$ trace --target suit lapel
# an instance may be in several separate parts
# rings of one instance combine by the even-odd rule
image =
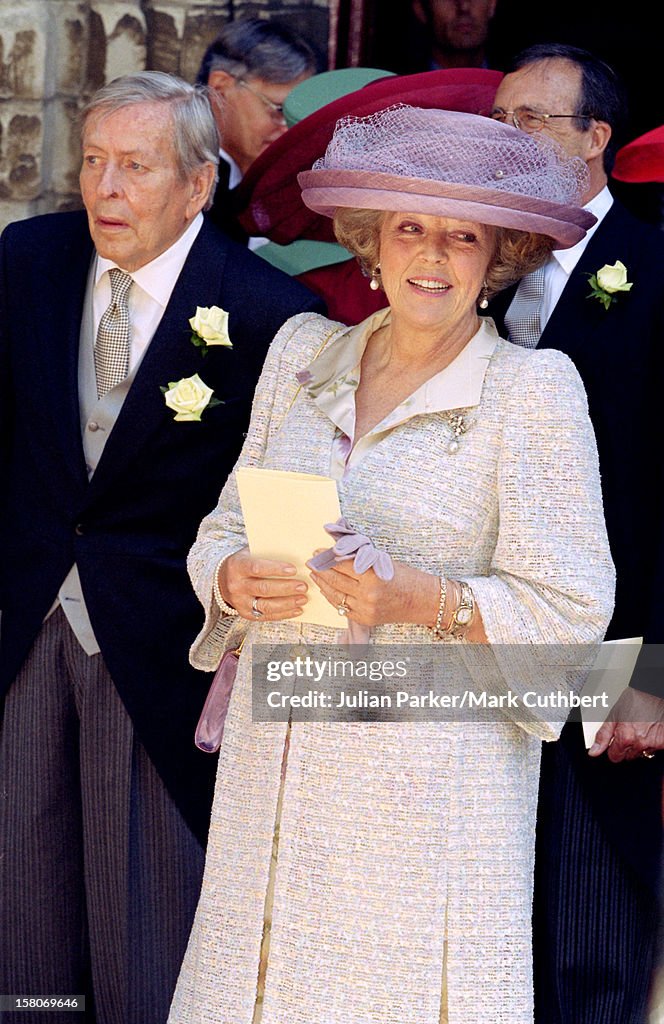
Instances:
[[[90,485],[93,496],[126,464],[129,452],[133,455],[164,422],[164,396],[160,389],[169,383],[205,370],[200,354],[190,341],[191,331],[187,320],[195,314],[196,307],[220,304],[220,292],[227,252],[221,249],[218,234],[204,223],[191,249],[155,335],[149,345],[108,440]],[[214,245],[209,237],[214,231]]]
[[[88,482],[82,445],[78,396],[78,358],[81,320],[87,280],[93,249],[86,222],[82,216],[80,241],[66,243],[58,255],[58,262],[50,261],[39,286],[43,288],[44,307],[48,312],[47,329],[43,332],[40,358],[34,362],[41,372],[44,407],[51,414],[53,437],[58,439],[58,448],[77,484],[83,486]]]
[[[616,250],[615,259],[619,259],[619,231],[620,210],[614,203],[588,243],[572,272],[568,281],[542,334],[538,348],[556,347],[571,355],[580,347],[587,348],[589,336],[597,329],[605,327],[606,312],[598,301],[589,299],[590,292],[589,277],[607,262],[613,261],[606,256],[615,240]]]

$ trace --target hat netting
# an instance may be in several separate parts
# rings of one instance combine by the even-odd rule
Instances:
[[[461,112],[421,108],[398,104],[364,117],[347,116],[339,120],[324,156],[314,163],[313,169],[365,171],[498,190],[564,204],[580,205],[581,198],[589,185],[589,171],[581,158],[569,156],[547,136],[533,136],[511,126],[480,116]]]

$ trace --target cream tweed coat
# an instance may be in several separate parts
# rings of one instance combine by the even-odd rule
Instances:
[[[445,973],[449,1024],[530,1024],[533,1017],[530,921],[540,738],[555,738],[552,722],[517,725],[507,720],[494,723],[293,723],[284,788],[262,1024],[439,1024]],[[414,416],[393,427],[338,484],[343,515],[398,560],[472,584],[490,643],[592,643],[601,639],[612,609],[613,572],[603,518],[595,444],[581,381],[567,357],[555,351],[526,351],[496,339],[470,429],[457,453],[449,454],[450,432],[442,412]],[[234,477],[229,478],[217,507],[203,522],[190,556],[190,575],[207,615],[192,651],[192,662],[205,670],[216,667],[223,649],[248,630],[221,750],[203,889],[169,1018],[170,1024],[252,1024],[286,724],[251,721],[251,642],[335,641],[335,631],[298,623],[258,624],[219,616],[211,589],[218,561],[246,543]],[[307,368],[332,329],[339,328],[323,355],[345,344],[348,330],[317,315],[303,314],[288,321],[274,340],[257,389],[250,428],[239,464],[329,474],[335,427],[303,387],[298,393],[295,373]],[[431,633],[422,626],[388,625],[373,629],[372,642],[431,643]]]

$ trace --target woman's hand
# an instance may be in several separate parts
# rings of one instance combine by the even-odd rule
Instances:
[[[401,562],[394,561],[394,577],[387,581],[381,580],[371,568],[361,574],[355,572],[351,559],[337,563],[336,567],[322,572],[311,570],[311,578],[331,605],[337,608],[345,606],[348,618],[363,625],[372,626],[388,623],[401,622],[417,623],[430,626],[435,621],[440,591],[438,578]]]
[[[295,577],[296,569],[294,565],[280,561],[252,557],[247,547],[224,559],[219,571],[218,582],[222,597],[246,619],[273,621],[290,619],[299,616],[307,600],[307,584]]]

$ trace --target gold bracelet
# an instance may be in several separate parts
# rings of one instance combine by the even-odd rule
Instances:
[[[451,581],[459,585],[459,599],[453,612],[449,626],[444,630],[445,634],[457,640],[463,640],[474,619],[475,613],[475,601],[471,587],[465,581]]]
[[[220,590],[219,579],[219,572],[225,559],[224,557],[218,564],[215,571],[213,582],[213,595],[221,613],[226,616],[236,616],[239,614],[237,610],[231,606],[224,600]]]
[[[441,576],[439,580],[440,589],[439,604],[435,622],[431,629],[435,639],[443,639],[445,632],[442,623],[446,599],[447,589],[447,581],[445,577]]]

